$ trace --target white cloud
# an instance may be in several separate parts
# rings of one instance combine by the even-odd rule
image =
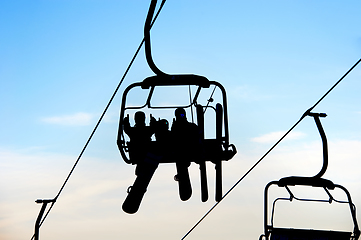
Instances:
[[[207,163],[209,201],[201,204],[200,197],[199,168],[198,164],[192,164],[190,170],[193,192],[192,198],[185,202],[179,200],[177,183],[173,179],[176,169],[174,164],[161,164],[154,175],[138,212],[133,215],[126,214],[122,211],[121,206],[126,196],[126,189],[135,180],[134,167],[116,159],[96,158],[84,156],[74,172],[40,231],[42,239],[64,239],[64,229],[67,229],[68,239],[97,239],[101,238],[112,239],[118,238],[125,239],[180,239],[214,204],[214,164]],[[219,239],[226,235],[228,239],[257,239],[263,231],[263,193],[265,185],[270,181],[291,175],[300,176],[312,176],[318,172],[322,163],[322,152],[319,141],[306,144],[277,147],[259,166],[244,179],[190,235],[188,239]],[[41,206],[33,201],[38,198],[50,198],[55,196],[73,165],[77,156],[72,156],[35,150],[8,150],[0,148],[0,188],[1,192],[0,205],[1,216],[0,223],[0,239],[12,240],[30,238],[34,230],[34,223]],[[360,184],[360,170],[361,141],[338,140],[329,142],[329,166],[325,178],[347,187],[358,210],[361,203]],[[223,163],[223,193],[230,189],[258,158],[263,153],[247,155],[241,151],[232,160]],[[348,229],[350,222],[333,223],[334,218],[329,219],[326,230],[332,223],[331,229],[338,227]],[[277,207],[276,220],[283,224],[283,209]],[[303,222],[304,218],[299,218],[300,224],[307,224],[306,228],[315,228],[320,226],[314,226],[315,221]],[[349,213],[347,209],[340,216],[348,221]],[[324,204],[333,209],[334,204]],[[320,210],[318,206],[312,210]],[[328,217],[328,212],[322,212]]]
[[[75,126],[82,126],[89,125],[92,123],[93,115],[88,113],[79,112],[71,115],[66,115],[50,117],[42,118],[41,120],[44,122],[52,124],[64,125]]]
[[[209,201],[201,204],[200,197],[199,166],[193,163],[190,168],[193,191],[192,199],[185,202],[179,200],[177,183],[173,180],[176,170],[174,164],[163,164],[159,166],[149,186],[139,211],[133,215],[125,214],[120,207],[125,198],[127,186],[132,185],[135,178],[134,167],[115,160],[92,158],[85,155],[74,172],[40,231],[42,239],[64,239],[64,229],[67,229],[68,239],[98,239],[102,237],[110,240],[115,238],[128,239],[180,239],[214,204],[214,181],[215,173],[213,164],[207,163]],[[245,178],[189,236],[189,239],[220,239],[223,235],[230,239],[257,239],[263,231],[263,193],[265,185],[270,181],[289,175],[311,176],[319,171],[322,160],[319,142],[317,141],[306,145],[279,147]],[[0,148],[0,189],[2,194],[0,200],[1,217],[0,222],[0,239],[12,240],[30,238],[34,230],[34,223],[41,206],[34,203],[36,198],[50,198],[55,196],[66,177],[77,156],[72,156],[25,150],[8,151]],[[348,188],[358,209],[361,202],[361,197],[359,189],[361,179],[358,173],[360,168],[361,141],[340,140],[335,142],[329,141],[330,159],[329,168],[324,177]],[[223,164],[223,194],[227,191],[249,168],[260,156],[246,155],[240,151],[235,158]],[[336,219],[348,220],[339,224],[333,223],[334,218],[330,218],[325,229],[338,227],[342,230],[350,228],[348,209]],[[284,215],[283,208],[276,208],[276,220],[281,226]],[[299,218],[300,224],[308,224],[304,228],[319,227],[313,225],[314,221],[305,222],[303,218]],[[315,207],[310,210],[319,212],[319,206]],[[334,204],[324,204],[333,210]],[[329,212],[321,212],[327,216]]]
[[[278,132],[273,132],[266,134],[263,135],[259,137],[252,138],[251,140],[252,142],[263,143],[270,143],[278,141],[286,132],[284,131],[276,131]],[[298,139],[306,135],[307,134],[297,131],[292,131],[294,132],[290,132],[286,137],[288,139]]]

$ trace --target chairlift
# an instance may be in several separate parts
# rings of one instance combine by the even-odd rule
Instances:
[[[261,235],[259,239],[274,240],[321,240],[357,240],[361,236],[356,217],[356,208],[352,201],[351,196],[347,189],[341,185],[335,184],[331,181],[327,179],[321,178],[327,169],[328,161],[327,139],[319,118],[327,115],[323,113],[312,113],[308,111],[305,114],[314,118],[316,125],[321,136],[323,148],[323,164],[322,168],[318,174],[312,177],[291,176],[283,178],[278,181],[272,181],[266,185],[264,195],[264,234]],[[354,226],[352,232],[328,230],[309,229],[283,228],[275,227],[273,222],[275,211],[275,206],[278,201],[292,201],[294,200],[304,202],[324,202],[329,204],[334,202],[344,204],[348,204]],[[291,190],[290,186],[300,186],[313,187],[323,189],[326,193],[329,199],[306,199],[297,197]],[[268,216],[268,192],[271,185],[274,185],[285,189],[290,196],[287,198],[277,198],[273,201],[271,213],[271,217]],[[335,199],[331,192],[335,189],[339,189],[343,191],[347,197],[347,201],[342,201]]]
[[[215,200],[220,201],[222,197],[222,161],[228,161],[237,153],[234,145],[229,143],[229,137],[226,90],[219,82],[209,80],[205,77],[191,74],[187,75],[173,75],[167,74],[158,69],[154,63],[151,55],[150,34],[150,28],[157,0],[152,0],[149,9],[144,28],[145,50],[146,58],[149,66],[156,75],[147,78],[140,82],[133,83],[126,88],[122,97],[117,144],[124,161],[129,164],[137,165],[136,172],[137,177],[133,185],[128,188],[128,195],[123,205],[123,210],[128,213],[133,213],[137,211],[151,179],[159,163],[176,163],[177,174],[174,179],[178,182],[180,199],[184,201],[188,200],[192,194],[192,190],[188,171],[189,163],[194,162],[199,164],[201,180],[201,200],[204,202],[208,200],[208,193],[206,167],[207,160],[215,164],[216,178]],[[168,121],[155,114],[157,110],[184,111],[176,109],[183,109],[196,115],[197,124],[193,123],[197,131],[196,141],[188,140],[183,144],[176,141],[184,140],[184,136],[179,137],[172,135],[173,130],[169,131],[169,126],[165,126],[170,137],[168,141],[161,143],[157,137],[157,131],[164,126],[159,126],[163,124],[168,125]],[[129,126],[129,112],[136,111],[151,112],[151,126],[154,130],[156,139],[151,139],[147,146],[146,152],[139,158],[140,147],[128,135],[126,131]],[[162,87],[189,87],[189,104],[166,106],[157,106],[151,103],[156,96],[156,90]],[[215,137],[211,138],[205,136],[205,111],[213,111],[215,116]],[[140,91],[147,96],[141,105],[135,106],[127,102],[129,95],[133,91]],[[209,91],[213,86],[213,92],[207,102],[202,105],[199,101],[200,94],[205,90]],[[217,88],[220,96],[219,102],[214,101],[213,94]],[[195,94],[191,95],[191,88],[196,89]],[[153,116],[158,117],[158,122]]]

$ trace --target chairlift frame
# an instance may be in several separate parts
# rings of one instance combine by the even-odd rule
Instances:
[[[266,185],[264,192],[264,234],[260,235],[260,240],[264,238],[267,240],[276,240],[280,239],[287,240],[314,240],[318,239],[331,240],[358,240],[360,233],[356,217],[356,208],[352,201],[351,196],[347,189],[341,185],[335,184],[331,181],[320,177],[327,171],[328,159],[327,139],[321,124],[319,117],[326,117],[327,115],[323,113],[311,113],[310,111],[306,111],[305,115],[313,117],[321,137],[323,148],[323,165],[319,173],[312,177],[304,177],[294,176],[282,178],[278,181],[272,181]],[[324,202],[330,203],[334,202],[348,204],[350,209],[352,220],[354,225],[353,232],[334,231],[326,230],[303,229],[287,228],[274,228],[273,221],[276,202],[282,200],[286,200],[290,201],[297,200],[299,201]],[[313,199],[299,198],[294,195],[289,186],[307,186],[323,188],[330,199]],[[269,220],[268,211],[268,192],[271,185],[285,188],[289,194],[289,198],[277,198],[273,201],[271,214],[271,218]],[[334,198],[330,191],[336,189],[336,188],[341,189],[347,197],[347,201],[339,201]]]
[[[201,180],[201,200],[204,202],[208,200],[208,192],[206,170],[206,161],[210,161],[215,164],[216,174],[216,188],[215,199],[219,202],[222,198],[222,161],[230,160],[237,152],[235,146],[229,143],[227,103],[225,88],[219,83],[215,81],[210,81],[206,78],[202,76],[190,74],[167,74],[160,70],[154,63],[151,53],[150,34],[151,24],[157,3],[157,0],[151,0],[150,6],[148,12],[144,27],[144,33],[145,53],[148,64],[151,69],[156,75],[146,78],[142,82],[134,83],[127,87],[123,94],[120,112],[117,143],[119,150],[124,161],[129,164],[140,164],[131,159],[131,146],[131,141],[127,141],[124,135],[124,118],[126,110],[133,110],[146,108],[150,109],[189,108],[195,107],[197,115],[197,124],[199,139],[196,147],[201,149],[195,158],[190,156],[192,152],[185,149],[179,149],[186,154],[184,156],[190,159],[181,160],[177,159],[174,150],[172,146],[171,154],[166,157],[154,155],[153,152],[146,152],[146,159],[140,160],[143,167],[146,161],[154,161],[155,167],[145,167],[147,173],[139,175],[136,173],[137,177],[132,188],[128,191],[128,195],[123,205],[123,210],[128,213],[135,213],[138,209],[153,174],[159,163],[176,163],[177,173],[174,179],[178,182],[180,198],[184,201],[188,200],[192,194],[192,190],[188,170],[187,162],[195,162],[199,165]],[[162,86],[189,86],[189,92],[191,86],[197,86],[197,90],[194,96],[190,101],[189,105],[183,106],[152,106],[151,101],[155,88]],[[222,97],[222,103],[217,103],[215,107],[210,107],[211,97],[206,106],[199,105],[197,100],[202,89],[206,88],[209,89],[212,85],[220,89]],[[216,135],[215,139],[205,139],[204,128],[204,113],[209,107],[214,109],[216,113]],[[126,105],[127,97],[131,89],[140,88],[149,91],[147,99],[144,105],[136,107]],[[157,148],[158,141],[151,141],[149,145],[150,149]]]
[[[128,110],[140,110],[145,108],[152,109],[175,109],[181,107],[181,108],[200,107],[204,109],[209,108],[213,108],[215,112],[217,107],[209,106],[201,106],[197,101],[199,95],[202,89],[211,87],[212,86],[218,87],[221,91],[222,95],[222,107],[223,111],[218,113],[218,118],[223,118],[223,126],[219,121],[216,125],[216,138],[220,143],[226,152],[230,147],[235,152],[235,146],[229,143],[228,117],[227,108],[226,92],[224,87],[218,82],[214,81],[210,81],[204,77],[195,75],[176,75],[174,79],[168,79],[157,76],[147,77],[144,81],[131,84],[125,90],[123,94],[120,112],[120,117],[117,143],[122,157],[125,162],[129,164],[134,164],[127,154],[129,151],[126,139],[124,136],[124,126],[123,128],[125,113]],[[151,101],[155,88],[159,86],[198,86],[197,90],[190,104],[185,106],[175,105],[177,106],[152,106]],[[148,96],[144,105],[133,107],[135,106],[127,106],[128,93],[134,88],[139,88],[149,90]],[[231,158],[226,154],[218,160],[228,160]],[[165,161],[161,163],[172,163],[175,161]],[[215,140],[213,139],[204,139],[205,142]],[[208,160],[213,162],[218,161],[216,160]],[[201,125],[199,120],[197,125]]]
[[[360,232],[356,217],[356,208],[347,189],[341,185],[335,184],[329,180],[320,178],[309,178],[304,179],[300,177],[296,178],[289,177],[281,179],[278,181],[272,181],[266,185],[264,195],[264,230],[265,234],[260,237],[261,240],[263,236],[268,240],[282,239],[278,237],[283,236],[285,240],[292,240],[295,235],[301,240],[314,240],[316,236],[326,240],[350,240],[348,239],[356,240],[360,237]],[[303,229],[287,228],[278,228],[274,227],[273,220],[276,206],[276,202],[282,200],[291,201],[295,200],[299,201],[332,203],[332,202],[348,204],[350,209],[352,220],[354,225],[353,232],[334,231],[326,230]],[[325,191],[329,198],[327,199],[319,199],[297,198],[288,186],[308,186],[321,188]],[[269,218],[268,213],[268,196],[269,188],[274,185],[285,188],[289,195],[289,198],[277,198],[273,201],[271,215]],[[334,198],[330,191],[338,188],[342,190],[347,197],[347,201],[341,201]]]
[[[126,111],[146,108],[149,109],[174,109],[178,107],[189,108],[194,106],[197,110],[198,127],[203,134],[202,139],[205,155],[203,159],[195,159],[191,162],[197,162],[200,166],[201,181],[202,201],[207,201],[208,197],[206,174],[206,167],[205,162],[209,161],[215,164],[216,176],[216,188],[215,197],[216,201],[220,201],[222,197],[222,161],[228,161],[237,153],[235,146],[229,143],[228,114],[227,111],[227,101],[225,88],[218,81],[209,81],[206,77],[195,75],[173,75],[170,77],[162,75],[160,76],[147,77],[144,81],[131,84],[124,91],[121,105],[117,144],[121,155],[124,161],[129,164],[136,164],[129,158],[129,144],[124,135],[124,119]],[[155,88],[160,86],[196,86],[197,90],[190,104],[185,106],[152,106],[151,101]],[[197,100],[202,89],[208,89],[213,86],[219,88],[222,96],[222,104],[217,103],[215,107],[209,105],[205,106],[198,104]],[[208,138],[204,138],[204,111],[211,107],[216,113],[216,136],[214,139]],[[135,88],[148,90],[148,94],[144,104],[136,107],[132,106],[127,106],[127,100],[129,92]],[[163,163],[175,163],[175,159],[163,158],[158,162]],[[152,141],[153,146],[157,141]]]

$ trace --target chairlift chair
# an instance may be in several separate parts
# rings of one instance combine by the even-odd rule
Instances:
[[[306,112],[305,114],[314,118],[322,140],[323,148],[323,165],[321,171],[316,175],[312,177],[304,177],[294,176],[282,178],[278,181],[272,181],[266,185],[264,195],[264,234],[260,235],[260,240],[264,239],[269,240],[351,240],[358,240],[360,233],[356,217],[356,208],[352,201],[351,196],[347,189],[341,185],[335,184],[331,181],[320,177],[326,172],[328,162],[327,145],[327,139],[321,124],[319,117],[326,117],[326,114]],[[354,225],[353,232],[309,229],[283,228],[274,227],[273,222],[276,202],[283,200],[288,201],[301,201],[323,202],[330,203],[334,202],[339,203],[348,204],[351,214],[352,220]],[[290,186],[307,186],[324,189],[330,199],[309,199],[299,198],[291,191]],[[276,198],[273,202],[271,213],[271,217],[268,216],[268,195],[269,189],[272,184],[281,188],[285,188],[289,195],[289,198]],[[347,197],[347,201],[340,201],[335,199],[331,193],[331,191],[338,188],[342,190]]]
[[[260,240],[263,238],[269,240],[351,240],[358,240],[360,233],[356,217],[356,211],[355,206],[352,201],[351,196],[347,189],[341,185],[335,184],[329,180],[320,178],[294,177],[288,177],[268,183],[265,189],[264,202],[264,228],[265,234],[260,237]],[[328,230],[305,229],[289,228],[284,228],[274,227],[273,222],[275,211],[276,202],[283,200],[290,201],[296,200],[297,201],[303,201],[324,202],[329,204],[333,202],[339,203],[348,204],[350,209],[351,215],[354,225],[353,232]],[[289,186],[310,186],[312,187],[323,188],[329,197],[329,199],[308,199],[298,198],[291,190]],[[277,198],[273,201],[271,213],[272,212],[270,219],[268,215],[268,194],[269,188],[273,185],[284,188],[285,188],[289,195],[289,198]],[[342,190],[347,197],[347,201],[340,201],[334,198],[330,191],[338,188]]]
[[[131,156],[133,151],[132,142],[124,133],[124,118],[127,112],[137,110],[145,110],[149,112],[161,109],[174,109],[181,108],[191,110],[195,109],[198,129],[200,133],[198,149],[202,153],[193,158],[190,153],[188,162],[195,162],[200,165],[201,185],[201,198],[204,203],[208,198],[206,167],[205,161],[209,161],[215,164],[216,174],[216,190],[215,197],[216,201],[220,201],[222,197],[222,172],[221,162],[229,160],[236,154],[236,149],[234,145],[229,143],[228,118],[226,92],[224,87],[218,82],[209,80],[205,77],[191,74],[177,75],[173,75],[167,74],[158,69],[154,63],[151,55],[150,36],[150,28],[157,0],[152,0],[150,6],[144,28],[145,49],[146,57],[149,66],[156,75],[147,78],[140,82],[133,83],[126,88],[123,94],[120,111],[120,115],[117,144],[121,155],[124,161],[129,164],[138,164]],[[187,166],[182,166],[175,160],[178,153],[173,148],[168,154],[161,154],[161,157],[153,152],[154,149],[159,149],[159,143],[153,139],[150,144],[150,152],[147,156],[156,160],[157,163],[176,163],[178,173],[175,178],[178,182],[179,186],[179,193],[182,200],[187,200],[191,194],[191,188],[189,179]],[[156,106],[152,105],[152,100],[155,96],[155,88],[165,87],[192,87],[197,89],[194,95],[191,99],[188,105],[160,106]],[[156,166],[149,170],[147,176],[141,180],[139,174],[134,184],[129,190],[127,199],[123,206],[123,210],[129,213],[134,213],[138,210],[140,202],[152,177],[153,174],[157,167]],[[215,138],[207,138],[204,133],[205,129],[204,116],[204,112],[211,108],[215,113]],[[220,101],[214,105],[212,97],[208,100],[207,105],[201,105],[198,101],[200,93],[206,89],[210,89],[212,87],[219,90],[221,97]],[[135,89],[141,90],[148,96],[142,105],[136,106],[130,106],[127,101],[130,92]],[[137,197],[132,198],[131,195],[139,181],[142,186],[140,192]],[[183,177],[187,180],[184,181],[179,179]],[[129,203],[129,207],[124,206]]]

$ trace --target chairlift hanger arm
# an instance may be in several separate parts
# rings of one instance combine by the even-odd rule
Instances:
[[[156,6],[157,2],[157,0],[152,0],[149,8],[146,20],[144,27],[144,32],[145,48],[146,58],[149,66],[156,75],[168,75],[159,69],[155,64],[152,57],[151,53],[151,49],[150,34],[151,24]]]
[[[53,198],[55,199],[37,199],[35,202],[39,204],[42,203],[42,206],[37,218],[35,225],[35,229],[34,234],[32,239],[37,240],[39,239],[39,233],[40,227],[42,223],[43,215],[47,206],[48,203],[50,203],[54,204],[56,202],[57,198]]]
[[[334,189],[334,185],[331,181],[324,179],[320,178],[323,176],[327,169],[328,165],[328,151],[326,134],[325,133],[320,120],[320,117],[324,117],[328,116],[324,113],[316,113],[310,112],[310,108],[303,116],[310,116],[314,118],[316,125],[321,137],[323,149],[323,164],[321,169],[319,173],[312,177],[289,177],[283,178],[279,181],[281,185],[306,185],[319,187],[320,186],[324,186],[330,189]]]
[[[318,178],[319,178],[323,176],[323,175],[326,171],[328,166],[328,151],[326,134],[325,133],[320,120],[320,117],[324,117],[328,116],[324,113],[316,113],[308,112],[307,115],[313,117],[314,119],[319,132],[322,140],[323,150],[323,164],[322,168],[318,174],[313,177]]]
[[[329,180],[321,178],[324,173],[326,172],[328,164],[328,155],[327,140],[326,135],[323,129],[321,122],[319,118],[324,117],[328,116],[324,113],[313,113],[309,110],[303,115],[306,116],[310,116],[314,118],[317,127],[321,137],[323,148],[323,165],[319,173],[312,177],[293,177],[295,176],[282,178],[278,183],[279,186],[282,187],[289,185],[301,185],[319,187],[323,187],[329,189],[334,189],[335,185]]]
[[[157,3],[157,0],[151,0],[151,3],[148,12],[144,27],[145,54],[146,56],[147,62],[152,71],[157,75],[146,79],[143,82],[142,88],[149,88],[156,79],[157,79],[156,85],[198,85],[207,88],[209,87],[209,81],[205,77],[191,74],[183,75],[171,75],[166,73],[162,71],[156,66],[152,57],[151,48],[150,32],[152,20]],[[165,0],[163,0],[161,4],[164,4]]]

